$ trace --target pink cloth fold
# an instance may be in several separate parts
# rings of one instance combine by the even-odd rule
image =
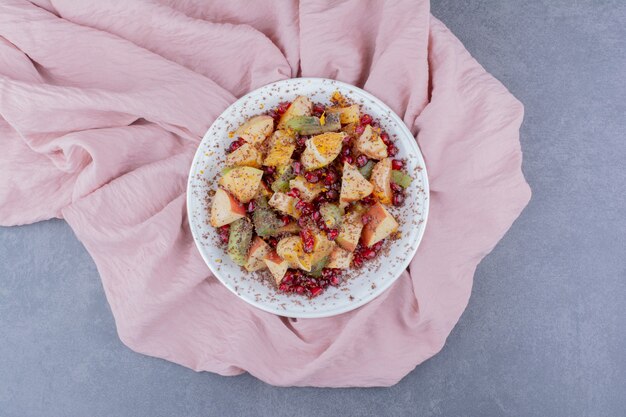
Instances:
[[[330,1],[221,2],[156,0],[102,2],[98,0],[3,0],[0,6],[0,225],[18,225],[56,217],[66,219],[95,261],[122,341],[135,351],[172,361],[194,369],[233,375],[246,371],[274,385],[374,386],[395,384],[417,365],[439,351],[468,302],[475,267],[504,234],[531,197],[522,173],[518,130],[524,112],[521,104],[476,62],[443,24],[430,15],[428,1]],[[338,317],[294,321],[262,312],[237,299],[212,276],[194,246],[187,222],[185,207],[186,176],[197,144],[214,119],[237,97],[266,83],[295,76],[329,77],[364,87],[395,109],[415,135],[426,159],[431,185],[430,216],[423,241],[407,272],[386,292],[368,305]]]

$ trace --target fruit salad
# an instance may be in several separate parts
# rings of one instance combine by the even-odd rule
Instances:
[[[346,270],[360,268],[383,250],[384,242],[396,236],[400,225],[388,209],[405,204],[405,190],[413,180],[404,170],[404,161],[396,158],[398,150],[389,136],[371,116],[362,112],[359,105],[352,103],[336,91],[332,96],[329,105],[314,103],[306,96],[298,96],[291,102],[286,102],[264,114],[252,117],[231,134],[233,139],[227,150],[226,164],[212,198],[210,218],[211,225],[217,228],[220,240],[232,260],[250,272],[268,270],[279,291],[313,297],[320,295],[329,286],[339,286]]]

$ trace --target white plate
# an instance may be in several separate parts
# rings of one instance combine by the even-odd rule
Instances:
[[[367,92],[351,85],[334,80],[317,78],[298,78],[280,81],[260,88],[240,98],[220,115],[206,133],[194,157],[188,180],[187,198],[188,218],[195,242],[203,258],[214,275],[230,290],[245,301],[263,310],[286,317],[311,318],[332,316],[352,310],[372,300],[386,290],[406,268],[417,250],[424,232],[429,206],[429,192],[427,175],[422,155],[413,136],[398,116],[385,104]],[[321,295],[312,299],[297,295],[290,295],[279,293],[269,277],[269,272],[249,273],[232,262],[218,241],[217,230],[209,225],[210,198],[208,192],[216,187],[216,182],[224,165],[226,149],[233,139],[228,135],[248,118],[265,112],[284,101],[291,101],[298,95],[306,95],[314,101],[329,104],[331,94],[336,90],[354,102],[360,104],[362,111],[370,114],[393,139],[399,150],[397,158],[405,158],[407,171],[415,179],[406,191],[406,202],[402,208],[391,207],[390,211],[400,223],[401,238],[385,244],[387,248],[375,260],[366,262],[362,270],[356,270],[338,287],[330,287]]]

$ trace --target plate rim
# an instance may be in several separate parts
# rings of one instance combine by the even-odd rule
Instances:
[[[424,158],[416,138],[401,118],[385,103],[377,97],[361,88],[345,82],[328,78],[316,77],[298,77],[284,79],[265,84],[247,93],[236,100],[221,112],[211,124],[199,142],[189,169],[186,188],[186,211],[188,223],[196,248],[206,265],[217,280],[232,293],[244,302],[261,310],[281,317],[298,318],[322,318],[335,316],[352,311],[374,300],[380,296],[396,282],[409,265],[421,244],[428,223],[430,207],[430,187],[428,173]],[[412,251],[401,263],[401,272],[394,278],[387,281],[376,290],[370,297],[366,297],[333,310],[325,310],[321,312],[312,311],[287,315],[277,309],[255,300],[246,298],[237,292],[223,281],[213,268],[200,246],[200,237],[191,225],[192,214],[190,210],[191,204],[191,185],[195,167],[202,152],[201,147],[212,127],[221,115],[228,112],[239,103],[256,94],[265,88],[294,80],[314,82],[329,82],[347,89],[354,89],[382,108],[400,128],[402,132],[414,139],[410,143],[414,150],[419,163],[422,168],[423,182],[422,187],[426,196],[422,214],[423,218],[422,226],[415,241]]]

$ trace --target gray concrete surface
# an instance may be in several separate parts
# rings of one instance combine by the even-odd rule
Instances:
[[[164,361],[135,354],[120,344],[94,263],[63,221],[51,221],[24,227],[0,229],[0,416],[273,416],[626,416],[626,196],[626,79],[626,6],[624,1],[578,1],[450,0],[433,2],[433,12],[451,27],[479,61],[514,92],[527,107],[523,130],[524,170],[535,194],[529,206],[504,239],[478,268],[471,302],[441,353],[417,368],[399,384],[389,389],[278,389],[262,383],[247,375],[227,378],[207,373],[197,373]]]

